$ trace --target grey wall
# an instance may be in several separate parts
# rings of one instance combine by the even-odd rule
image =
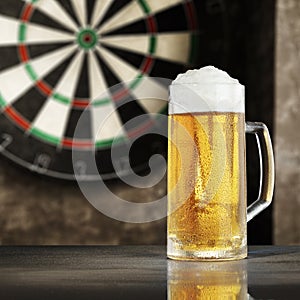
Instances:
[[[275,229],[274,235],[276,244],[289,244],[300,243],[300,137],[300,42],[300,0],[278,0],[277,7],[277,27],[276,88],[276,133],[275,137],[276,143],[276,162],[277,172],[275,206],[275,217],[274,221]]]

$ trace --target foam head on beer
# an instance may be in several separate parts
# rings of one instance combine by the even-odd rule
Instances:
[[[190,70],[183,74],[180,74],[172,83],[170,87],[170,93],[169,114],[199,113],[206,112],[227,112],[244,113],[245,111],[244,103],[245,97],[245,87],[237,80],[229,76],[229,74],[212,66],[208,66],[197,70]]]

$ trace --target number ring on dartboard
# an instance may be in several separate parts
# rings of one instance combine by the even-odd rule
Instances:
[[[39,0],[32,0],[29,2],[25,3],[19,19],[20,19],[18,31],[18,53],[19,59],[24,68],[25,72],[35,87],[43,96],[47,97],[61,105],[65,105],[70,108],[82,111],[86,109],[100,108],[109,105],[118,105],[138,88],[145,79],[151,72],[156,60],[156,53],[158,45],[158,28],[155,14],[150,7],[147,0],[138,0],[137,2],[144,15],[143,19],[146,24],[148,39],[148,48],[136,75],[132,78],[128,78],[130,83],[109,91],[103,96],[99,98],[89,99],[77,97],[71,97],[64,95],[63,91],[58,91],[48,82],[44,80],[47,70],[41,72],[38,58],[31,60],[30,49],[28,48],[27,39],[28,26],[35,11]],[[83,151],[96,148],[99,151],[110,148],[115,138],[116,137],[105,140],[98,140],[86,138],[80,139],[70,138],[60,134],[61,137],[49,134],[28,121],[18,110],[11,105],[13,102],[7,101],[0,90],[0,106],[3,113],[16,125],[29,135],[45,143],[58,148],[68,149],[77,148]],[[78,26],[74,33],[73,42],[67,50],[71,53],[76,53],[76,59],[80,59],[82,55],[96,51],[101,43],[102,35],[98,30],[99,28],[86,25],[84,26]],[[190,51],[187,63],[190,63],[194,59],[197,36],[197,23],[193,6],[193,2],[188,0],[182,1],[173,0],[173,2],[180,3],[183,7],[186,16],[187,24],[190,34]],[[154,124],[149,120],[147,124],[140,124],[140,128],[135,128],[127,131],[127,138],[131,138],[138,131],[140,135],[143,129],[145,130]],[[150,111],[150,112],[159,113],[164,110],[166,105],[158,106],[157,111]],[[124,75],[120,78],[125,82]],[[54,70],[50,66],[48,71]],[[94,54],[89,54],[92,58]],[[123,143],[122,138],[119,143]]]

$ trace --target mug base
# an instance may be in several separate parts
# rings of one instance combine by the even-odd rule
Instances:
[[[192,250],[194,251],[178,249],[168,247],[167,257],[174,260],[185,261],[222,261],[239,260],[243,259],[247,257],[247,246],[237,249],[229,249],[223,250],[220,249],[216,250]]]

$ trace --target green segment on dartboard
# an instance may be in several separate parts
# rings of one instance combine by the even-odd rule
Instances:
[[[30,133],[40,138],[41,139],[51,143],[52,144],[58,145],[60,144],[60,140],[59,138],[48,134],[36,128],[32,128],[30,131]]]
[[[5,107],[6,106],[6,102],[0,93],[0,107]]]
[[[77,35],[77,42],[80,47],[85,50],[89,50],[94,48],[97,45],[98,41],[98,36],[96,32],[92,29],[82,29]]]

